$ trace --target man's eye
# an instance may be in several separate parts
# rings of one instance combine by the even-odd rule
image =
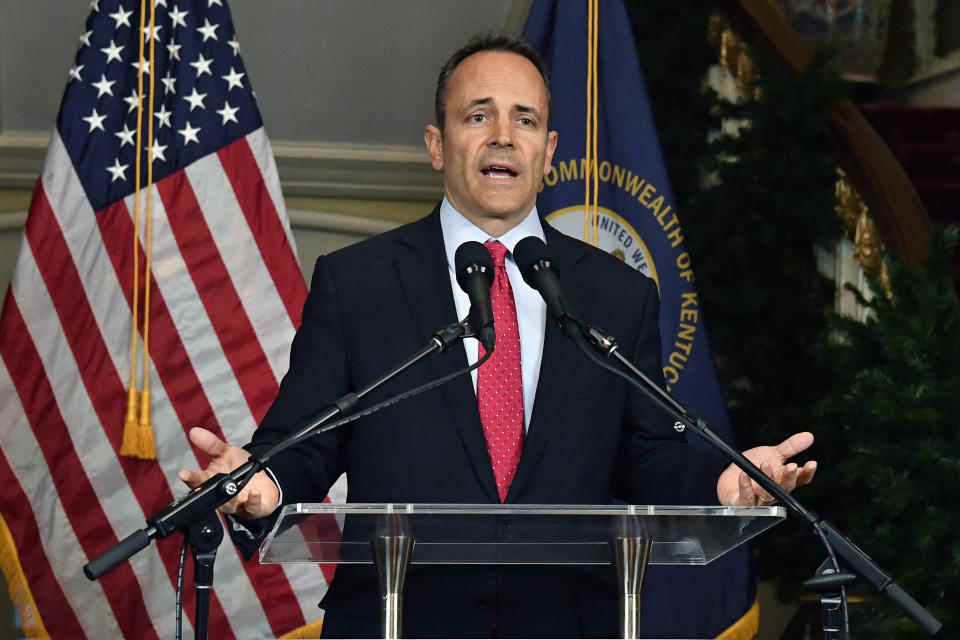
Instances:
[[[524,117],[525,118],[520,118],[519,123],[524,126],[532,126],[536,123],[530,118]]]
[[[485,118],[486,117],[482,114],[477,114],[471,115],[471,119],[475,122],[482,122]]]

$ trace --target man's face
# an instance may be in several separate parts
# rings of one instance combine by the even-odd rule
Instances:
[[[425,139],[434,169],[442,171],[446,197],[455,208],[475,224],[492,235],[501,235],[521,221],[534,205],[543,176],[550,169],[557,138],[556,132],[547,131],[548,110],[546,89],[542,78],[534,65],[522,55],[500,51],[485,51],[471,55],[458,65],[450,78],[445,103],[445,132],[432,125],[426,126]]]

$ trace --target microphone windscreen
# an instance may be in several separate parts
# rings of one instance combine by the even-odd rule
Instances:
[[[467,241],[460,245],[455,252],[455,270],[457,281],[462,289],[466,289],[466,278],[475,271],[481,273],[488,281],[488,287],[493,281],[493,262],[489,252],[482,243],[475,241]]]
[[[545,265],[556,273],[556,268],[552,263],[546,244],[539,238],[535,236],[528,236],[517,243],[514,248],[513,255],[517,265],[526,283],[533,288],[538,288],[534,281],[534,276],[537,270]]]

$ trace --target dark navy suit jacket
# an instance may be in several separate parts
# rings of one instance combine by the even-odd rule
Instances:
[[[426,218],[317,259],[302,324],[293,342],[290,368],[271,407],[248,448],[260,452],[338,397],[363,386],[428,342],[433,332],[457,321],[437,211]],[[715,484],[724,462],[686,444],[671,423],[642,396],[586,359],[548,317],[536,400],[517,472],[505,502],[510,503],[599,504],[619,500],[640,504],[716,504]],[[341,473],[347,472],[349,502],[499,503],[470,377],[464,377],[289,450],[270,462],[287,504],[320,501]],[[616,603],[611,570],[604,568],[548,568],[414,567],[407,578],[404,608],[405,637],[514,637],[613,636],[617,634]],[[618,338],[624,353],[654,380],[661,380],[657,290],[653,281],[604,252],[558,232],[543,221],[547,244],[566,293],[585,320],[599,325]],[[341,565],[321,606],[325,609],[324,635],[355,637],[377,634],[378,601],[371,568]],[[365,405],[464,367],[468,362],[461,346],[433,356],[374,393]]]

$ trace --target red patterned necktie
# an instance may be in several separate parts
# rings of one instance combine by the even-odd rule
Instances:
[[[496,345],[490,359],[479,368],[477,390],[480,417],[500,500],[504,501],[518,466],[521,454],[524,436],[524,416],[520,346],[517,315],[513,293],[505,267],[506,246],[496,241],[484,243],[493,258],[495,276],[491,289],[491,295],[496,335]],[[481,345],[480,352],[481,358],[485,352]]]

